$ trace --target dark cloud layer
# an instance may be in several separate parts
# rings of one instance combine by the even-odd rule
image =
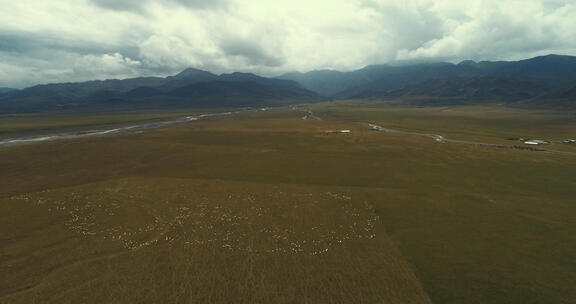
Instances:
[[[223,52],[229,56],[238,56],[243,58],[248,64],[256,66],[276,67],[281,66],[284,62],[281,58],[268,54],[264,47],[257,44],[250,40],[230,38],[222,41],[220,45]]]
[[[32,55],[45,52],[63,51],[81,55],[96,54],[122,53],[130,57],[135,57],[139,52],[138,47],[127,45],[110,45],[89,41],[80,41],[76,39],[69,39],[66,37],[40,35],[32,33],[0,33],[0,41],[3,41],[0,45],[0,52],[9,52],[23,56],[28,55]]]

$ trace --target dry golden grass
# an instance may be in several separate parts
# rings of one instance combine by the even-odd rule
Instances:
[[[540,136],[566,136],[576,129],[571,113],[537,113],[533,111],[465,108],[447,109],[386,108],[357,105],[316,105],[313,110],[322,120],[302,120],[302,110],[277,110],[211,119],[134,134],[123,134],[0,149],[0,303],[430,303],[572,303],[576,296],[576,204],[576,159],[573,155],[550,154],[454,143],[439,143],[428,137],[370,131],[365,122],[370,120],[386,127],[448,135],[458,139],[504,143],[503,138],[522,131]],[[352,134],[325,134],[325,130],[352,129]],[[479,112],[492,114],[491,119],[483,119]],[[574,151],[574,147],[564,146],[564,151]]]
[[[62,225],[59,230],[41,229],[37,238],[25,238],[5,243],[4,252],[14,258],[4,261],[13,271],[0,288],[8,303],[61,302],[174,303],[229,303],[305,303],[352,302],[427,303],[428,299],[411,270],[385,233],[371,203],[353,189],[277,184],[262,185],[257,183],[177,179],[129,178],[16,196],[2,200],[5,209],[14,210],[20,206],[59,221]],[[3,233],[26,233],[29,223],[12,222]],[[33,266],[37,251],[28,246],[36,246],[54,253]],[[24,210],[14,216],[23,216],[29,212]],[[51,239],[48,245],[38,239]]]

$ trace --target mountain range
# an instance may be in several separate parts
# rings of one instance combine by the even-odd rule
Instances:
[[[176,75],[164,78],[158,77],[147,77],[119,80],[92,81],[77,83],[65,83],[40,85],[20,90],[11,91],[0,95],[0,113],[29,112],[63,110],[75,110],[142,109],[207,107],[253,107],[283,105],[297,103],[314,102],[325,100],[315,92],[303,88],[296,82],[290,80],[272,79],[246,73],[236,73],[217,75],[205,71],[189,68]]]
[[[542,103],[545,99],[547,104],[576,105],[576,56],[547,55],[519,61],[477,62],[468,60],[457,64],[447,63],[428,63],[402,66],[384,65],[372,65],[356,71],[346,72],[323,70],[304,73],[290,73],[282,75],[280,79],[293,80],[298,82],[304,87],[325,96],[336,99],[356,99],[360,98],[383,99],[426,99],[434,101],[465,101],[469,103],[476,103],[481,100],[514,103]]]
[[[0,95],[5,94],[12,91],[16,90],[17,89],[10,88],[0,87]]]
[[[320,70],[303,73],[288,73],[271,79],[248,73],[215,74],[192,68],[187,69],[176,75],[167,77],[144,77],[120,80],[110,80],[40,85],[20,90],[0,88],[0,113],[88,109],[141,109],[207,107],[255,107],[307,103],[338,99],[365,99],[392,100],[403,103],[425,105],[499,103],[576,108],[576,56],[548,55],[520,61],[476,62],[468,60],[457,64],[441,62],[406,65],[372,65],[355,71],[345,72],[329,70]]]

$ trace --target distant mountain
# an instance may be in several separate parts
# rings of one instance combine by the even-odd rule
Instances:
[[[0,88],[0,95],[8,93],[16,90],[16,89],[1,87]]]
[[[479,70],[488,75],[497,76],[529,78],[542,81],[566,83],[576,80],[576,57],[572,56],[554,55],[548,55],[525,60],[508,62],[483,62],[475,63],[470,61],[459,64],[469,66]]]
[[[218,80],[218,76],[209,72],[191,68],[189,68],[176,75],[167,77],[162,85],[164,86],[164,90],[167,90],[176,88],[194,83]]]
[[[285,79],[297,81],[304,87],[330,97],[338,99],[344,99],[367,95],[379,95],[374,92],[385,94],[391,91],[398,90],[422,83],[427,81],[452,78],[451,83],[459,82],[455,79],[460,79],[465,82],[457,86],[469,86],[471,79],[476,79],[478,85],[486,85],[490,83],[486,77],[491,77],[511,81],[515,78],[518,82],[527,81],[536,83],[540,86],[561,86],[576,80],[576,57],[571,56],[549,55],[525,60],[508,62],[484,62],[464,61],[458,64],[446,63],[431,63],[402,66],[381,65],[369,66],[359,70],[350,72],[342,72],[325,70],[305,73],[290,73],[277,77],[281,79]],[[425,87],[435,87],[430,83],[423,86],[418,92],[434,95],[437,93],[421,91]],[[502,87],[504,83],[493,84]],[[500,96],[506,99],[511,96]]]
[[[548,106],[576,108],[576,82],[572,82],[572,83],[558,87],[554,89],[550,90],[545,93],[535,97],[529,100],[524,101],[524,103],[529,104],[535,104]]]
[[[304,87],[330,97],[339,99],[343,99],[360,94],[365,91],[386,90],[401,88],[406,85],[413,84],[430,79],[461,76],[468,76],[481,75],[482,73],[473,68],[446,63],[430,63],[407,66],[400,66],[380,65],[368,66],[362,69],[350,72],[342,72],[326,70],[320,71],[314,71],[306,73],[290,73],[279,76],[278,79],[287,79],[297,81]]]
[[[176,75],[168,77],[145,77],[121,80],[111,80],[41,85],[20,90],[0,89],[0,113],[80,109],[104,109],[121,108],[125,109],[205,107],[248,107],[313,102],[332,99],[409,99],[409,103],[430,104],[469,104],[490,102],[540,105],[544,106],[576,108],[576,56],[548,55],[520,61],[477,62],[468,60],[456,64],[441,62],[400,66],[390,65],[372,65],[359,70],[348,72],[321,70],[304,73],[290,73],[274,78],[267,78],[247,73],[234,73],[218,75],[197,69],[187,69]]]
[[[139,78],[120,80],[91,81],[79,83],[64,83],[41,85],[7,93],[0,97],[0,112],[23,112],[41,110],[48,110],[62,108],[68,108],[80,106],[88,104],[93,98],[102,98],[122,92],[127,92],[138,87],[145,86],[157,86],[165,83],[167,79],[154,77]]]
[[[319,70],[317,71],[313,71],[306,73],[290,73],[277,77],[278,79],[291,80],[298,82],[304,87],[310,90],[312,90],[324,96],[333,96],[345,88],[351,85],[351,82],[360,84],[364,82],[362,79],[358,79],[352,73],[348,73],[330,70]]]
[[[399,89],[394,89],[386,91],[368,91],[353,97],[357,98],[384,99],[396,99],[400,98],[409,99],[426,99],[435,100],[436,103],[477,103],[481,101],[492,102],[514,102],[531,99],[540,95],[544,94],[554,87],[546,83],[503,77],[481,76],[468,76],[466,77],[455,77],[427,80],[417,84],[409,85]]]
[[[218,76],[205,72],[199,74],[197,69],[191,75],[188,69],[174,77],[168,77],[166,83],[157,87],[140,87],[124,93],[120,93],[115,96],[108,96],[108,102],[119,102],[123,101],[151,103],[156,103],[161,99],[164,105],[197,106],[207,107],[212,106],[240,107],[259,106],[283,104],[295,102],[314,102],[322,99],[317,93],[304,89],[300,85],[293,81],[264,78],[253,74],[243,73],[222,74]]]
[[[164,78],[154,77],[119,80],[92,81],[80,83],[69,83],[42,85],[8,93],[0,96],[0,112],[19,112],[42,111],[73,109],[100,109],[119,108],[136,109],[140,108],[195,107],[247,107],[309,102],[315,102],[323,99],[316,93],[305,89],[294,81],[264,78],[253,74],[237,73],[217,75],[204,71],[193,69],[188,69],[176,75]]]

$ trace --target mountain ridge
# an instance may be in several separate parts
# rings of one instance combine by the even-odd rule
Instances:
[[[106,109],[119,107],[132,109],[149,108],[224,107],[242,107],[279,105],[295,103],[314,102],[324,100],[317,93],[304,89],[296,82],[288,80],[271,79],[248,73],[235,73],[216,75],[206,71],[189,68],[176,75],[163,78],[159,77],[143,77],[120,80],[102,80],[74,83],[60,83],[35,86],[21,90],[10,92],[0,97],[0,113],[23,112],[102,108]]]
[[[175,75],[166,77],[140,77],[120,80],[116,79],[101,80],[73,83],[62,83],[39,85],[20,90],[0,89],[0,113],[62,110],[86,108],[114,108],[121,107],[131,109],[177,107],[242,107],[302,103],[339,99],[380,99],[385,100],[402,98],[429,100],[429,106],[443,102],[470,104],[487,101],[515,104],[530,104],[550,106],[576,107],[576,56],[546,55],[518,61],[479,61],[465,60],[458,63],[436,62],[401,65],[382,64],[370,65],[355,71],[316,70],[305,73],[291,72],[270,79],[251,73],[234,72],[217,75],[210,72],[193,68],[188,68]]]
[[[9,93],[10,92],[15,91],[18,89],[4,87],[0,87],[0,95]]]
[[[479,61],[465,60],[456,64],[443,62],[414,64],[402,66],[384,65],[371,65],[352,72],[342,72],[326,70],[303,73],[292,73],[282,74],[279,78],[297,81],[304,87],[335,99],[379,98],[384,99],[420,96],[430,98],[454,98],[458,95],[449,91],[457,88],[469,92],[458,97],[470,101],[479,100],[479,96],[507,102],[518,102],[522,100],[526,103],[539,104],[554,104],[555,100],[563,105],[576,106],[576,93],[571,89],[561,95],[551,93],[576,81],[576,57],[563,55],[546,55],[518,61]],[[477,95],[471,94],[475,90],[483,91]],[[527,83],[531,83],[532,87],[527,87]],[[454,88],[449,88],[448,83]]]

